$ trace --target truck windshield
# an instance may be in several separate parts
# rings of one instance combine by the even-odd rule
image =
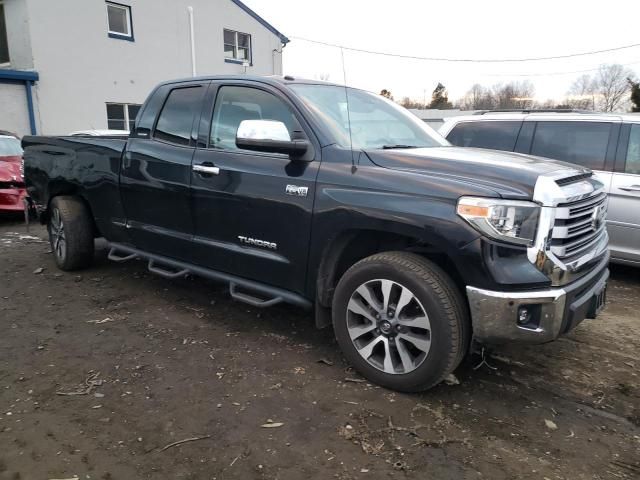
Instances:
[[[345,148],[352,146],[357,149],[408,148],[445,146],[451,145],[427,125],[405,109],[381,96],[361,90],[332,85],[306,84],[293,84],[289,86],[314,114],[335,143]],[[349,134],[351,128],[351,139]]]
[[[20,156],[23,154],[20,142],[17,138],[8,136],[0,135],[0,157],[5,156]]]

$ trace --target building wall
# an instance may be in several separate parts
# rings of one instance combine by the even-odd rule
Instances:
[[[0,130],[8,130],[21,136],[30,134],[30,128],[25,88],[23,83],[0,83]]]
[[[225,63],[223,53],[223,29],[226,28],[252,34],[253,65],[246,68],[247,73],[261,75],[281,74],[281,56],[272,50],[281,50],[281,43],[278,37],[230,0],[121,0],[117,3],[131,5],[134,37],[134,42],[108,37],[105,0],[8,0],[26,3],[33,67],[41,76],[34,89],[35,100],[38,107],[37,124],[39,134],[66,134],[75,130],[107,128],[106,103],[142,103],[154,85],[163,80],[192,76],[187,6],[194,7],[194,15],[197,73],[201,75],[243,73],[245,69],[242,65]]]
[[[10,68],[18,70],[33,70],[33,60],[30,39],[30,29],[27,5],[26,0],[3,0],[6,20],[7,38],[10,55]]]

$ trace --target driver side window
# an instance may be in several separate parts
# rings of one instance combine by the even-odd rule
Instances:
[[[240,150],[236,145],[235,141],[238,128],[242,120],[273,120],[283,122],[292,137],[295,130],[302,130],[290,108],[281,100],[272,94],[256,88],[240,86],[223,86],[218,91],[215,103],[211,128],[209,143],[210,148],[226,150]]]

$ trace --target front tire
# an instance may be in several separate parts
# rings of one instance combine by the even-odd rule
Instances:
[[[337,340],[347,360],[366,378],[379,385],[399,391],[414,392],[428,389],[439,383],[458,366],[467,350],[470,331],[468,315],[464,298],[449,276],[434,263],[416,254],[405,252],[385,252],[365,258],[351,267],[338,282],[333,301],[333,323]]]
[[[57,265],[61,270],[70,271],[85,268],[91,265],[94,255],[94,241],[92,217],[86,206],[77,198],[66,196],[60,196],[54,198],[51,202],[48,223],[49,238],[52,250]]]

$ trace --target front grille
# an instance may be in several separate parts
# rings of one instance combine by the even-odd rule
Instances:
[[[573,202],[558,204],[551,242],[551,251],[558,257],[562,259],[570,259],[579,257],[593,247],[606,233],[606,216],[607,200],[606,193],[602,192],[590,197]]]

